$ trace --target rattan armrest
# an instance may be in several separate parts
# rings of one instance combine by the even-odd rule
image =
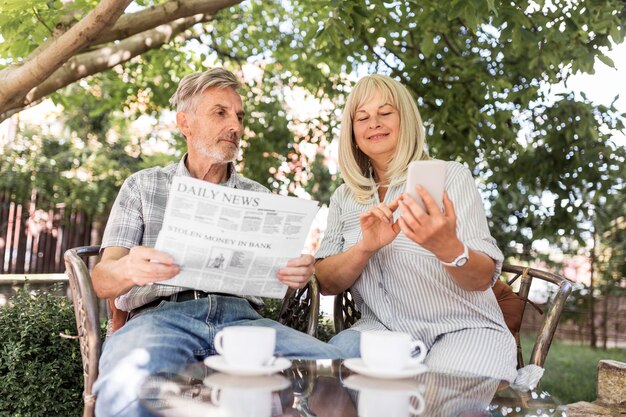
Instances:
[[[283,303],[279,315],[279,322],[297,330],[301,331],[315,337],[317,334],[318,320],[320,304],[319,286],[314,274],[305,288],[296,290],[290,288],[283,299]]]
[[[99,255],[99,246],[76,247],[65,252],[64,258],[70,285],[80,346],[84,376],[84,388],[83,393],[85,417],[93,416],[95,401],[92,391],[92,387],[98,375],[98,367],[102,343],[101,338],[99,314],[98,299],[93,288],[88,267],[84,260],[90,257]]]

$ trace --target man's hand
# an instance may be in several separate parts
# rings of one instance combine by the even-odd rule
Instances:
[[[101,261],[97,264],[92,272],[92,280],[97,296],[101,298],[113,298],[126,293],[133,287],[147,285],[170,278],[179,273],[180,269],[171,256],[163,252],[147,247],[138,246],[131,249],[120,247],[109,247],[104,250]]]
[[[277,279],[291,288],[298,289],[305,287],[308,282],[315,271],[315,265],[314,267],[315,260],[312,255],[301,255],[300,257],[289,260],[286,267],[280,269],[277,274]]]
[[[179,273],[180,267],[174,263],[173,257],[165,253],[150,247],[137,246],[130,249],[128,255],[122,258],[123,266],[127,276],[135,285],[140,286],[149,285],[153,283],[171,278]]]

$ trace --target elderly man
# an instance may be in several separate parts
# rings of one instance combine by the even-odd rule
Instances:
[[[182,79],[170,102],[177,109],[176,122],[187,141],[188,151],[177,164],[143,170],[129,177],[123,185],[112,209],[102,242],[102,260],[93,270],[93,282],[97,295],[102,298],[114,298],[118,308],[129,312],[129,321],[105,342],[100,362],[100,376],[93,389],[97,397],[96,416],[147,416],[152,415],[137,400],[138,389],[148,374],[158,371],[174,371],[187,363],[200,360],[215,353],[213,342],[215,334],[225,327],[233,325],[265,326],[277,329],[276,352],[283,356],[295,358],[338,358],[342,355],[338,349],[302,333],[260,316],[246,298],[219,293],[208,293],[152,284],[175,276],[180,270],[171,256],[153,248],[162,224],[171,182],[175,175],[189,176],[223,186],[268,193],[266,187],[236,174],[233,163],[239,151],[240,139],[243,133],[244,112],[241,98],[237,91],[241,84],[234,74],[224,69],[216,68],[202,73],[191,74]],[[288,265],[277,272],[277,279],[294,289],[304,287],[314,270],[314,258],[308,254],[288,261]]]

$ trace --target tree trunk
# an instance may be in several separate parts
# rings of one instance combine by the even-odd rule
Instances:
[[[591,249],[590,264],[590,282],[588,298],[589,296],[589,314],[590,328],[589,326],[590,346],[595,350],[597,346],[596,332],[595,319],[595,301],[594,297],[595,283],[595,268],[597,259],[596,252],[596,245],[597,239],[596,232],[594,227],[593,237],[593,241]]]
[[[609,295],[610,291],[608,285],[604,285],[603,295],[604,299],[603,300],[603,318],[602,327],[603,341],[602,339],[603,350],[607,351],[608,335],[608,326],[609,318],[608,320],[609,302]]]

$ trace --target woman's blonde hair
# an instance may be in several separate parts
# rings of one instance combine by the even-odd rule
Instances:
[[[395,185],[404,181],[409,163],[416,160],[430,159],[425,149],[424,129],[417,105],[407,89],[400,83],[385,75],[374,74],[363,78],[358,81],[348,96],[341,121],[339,140],[339,165],[344,181],[353,193],[358,202],[362,204],[369,203],[374,194],[379,189],[371,174],[369,158],[357,147],[353,129],[353,119],[356,112],[362,105],[370,100],[378,93],[382,95],[385,102],[390,104],[398,110],[400,118],[400,129],[397,147],[390,161],[388,170],[389,186]]]

